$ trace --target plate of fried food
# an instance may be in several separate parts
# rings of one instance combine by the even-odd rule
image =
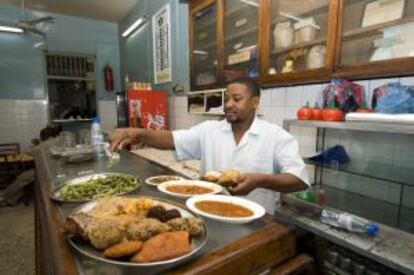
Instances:
[[[96,260],[122,266],[158,267],[180,262],[188,259],[203,247],[207,238],[207,228],[203,220],[196,216],[179,204],[158,198],[148,197],[122,197],[118,196],[99,199],[85,204],[76,209],[66,218],[65,229],[69,242],[79,253]]]
[[[184,178],[180,176],[174,175],[157,175],[159,176],[154,176],[146,179],[145,182],[146,183],[149,185],[155,186],[159,186],[158,185],[168,181],[173,181],[184,180]]]
[[[189,199],[185,202],[188,208],[195,213],[208,218],[228,223],[242,224],[251,222],[262,217],[265,213],[265,209],[260,205],[252,201],[239,197],[223,195],[201,195]]]
[[[55,187],[50,194],[51,199],[60,202],[84,202],[108,196],[119,195],[123,195],[134,191],[140,187],[140,182],[137,176],[121,173],[94,173],[96,174],[87,175],[72,179]]]
[[[169,195],[180,198],[187,198],[198,195],[209,194],[217,194],[223,190],[222,186],[211,182],[206,181],[194,180],[180,180],[178,181],[171,181],[165,182],[159,185],[158,186],[158,190]]]

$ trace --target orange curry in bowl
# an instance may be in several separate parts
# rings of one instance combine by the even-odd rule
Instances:
[[[176,193],[188,195],[192,195],[205,194],[214,192],[214,190],[210,188],[200,186],[196,185],[171,185],[166,187],[166,190],[171,192]]]
[[[237,204],[224,202],[214,201],[199,201],[195,203],[195,207],[204,212],[220,216],[236,218],[249,217],[254,215],[254,212],[247,208],[239,205]]]

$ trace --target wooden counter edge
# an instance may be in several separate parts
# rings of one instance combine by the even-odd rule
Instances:
[[[35,185],[36,199],[36,233],[36,273],[40,275],[47,274],[78,274],[78,270],[76,264],[74,256],[68,245],[67,240],[62,228],[63,222],[57,206],[51,201],[49,196],[50,188],[50,180],[45,165],[42,152],[38,149],[35,153],[36,173],[36,181]]]
[[[264,228],[234,242],[217,249],[188,264],[178,268],[168,274],[228,274],[253,274],[261,272],[277,265],[293,257],[296,252],[296,238],[294,232],[289,228],[278,223],[274,223]]]

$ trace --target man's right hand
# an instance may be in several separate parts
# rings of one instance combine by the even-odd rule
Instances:
[[[139,144],[139,134],[142,129],[136,128],[118,128],[111,134],[110,139],[110,150],[112,151],[121,150],[135,144]]]

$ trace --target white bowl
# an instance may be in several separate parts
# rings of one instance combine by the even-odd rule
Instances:
[[[261,218],[266,212],[264,208],[260,205],[252,201],[243,198],[231,196],[221,195],[201,195],[190,198],[186,202],[186,204],[189,209],[195,213],[208,218],[228,223],[240,224],[252,222],[254,220]],[[216,201],[236,204],[244,207],[249,209],[249,210],[253,211],[253,215],[248,217],[226,217],[208,213],[201,210],[196,207],[195,203],[200,201]]]
[[[184,179],[184,178],[180,176],[174,175],[157,175],[159,176],[154,176],[146,179],[145,182],[146,184],[154,186],[157,186],[165,182],[159,183],[156,183],[152,181],[155,180],[162,178],[166,178],[167,177],[172,179],[168,180],[169,181],[185,180]]]
[[[158,190],[169,195],[170,195],[181,198],[189,198],[191,197],[201,195],[199,194],[185,194],[172,192],[168,190],[167,191],[167,187],[174,185],[196,185],[202,187],[209,188],[213,190],[212,192],[205,194],[216,194],[222,191],[223,187],[217,184],[205,181],[195,180],[180,180],[178,181],[169,181],[158,185]]]

